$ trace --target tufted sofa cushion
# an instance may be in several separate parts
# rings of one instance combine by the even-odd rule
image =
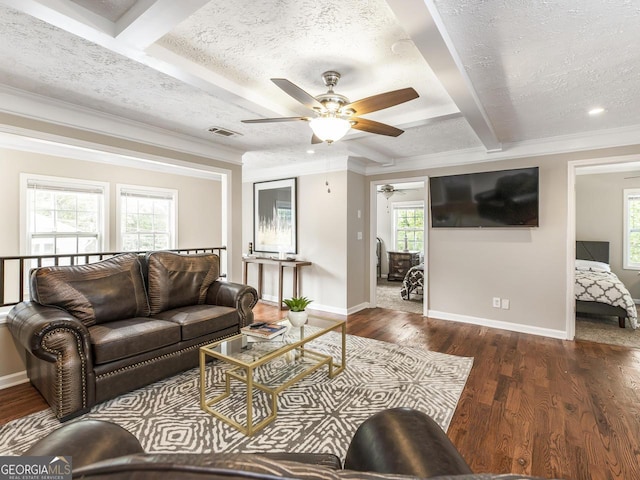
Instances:
[[[153,252],[147,255],[148,277],[148,294],[151,314],[154,315],[170,309],[192,305],[203,304],[209,287],[219,276],[219,256],[214,254],[184,255],[168,252]]]
[[[140,263],[136,254],[121,254],[103,261],[85,265],[40,267],[31,272],[31,298],[42,305],[62,308],[81,321],[87,327],[97,324],[133,317],[149,317],[149,308]]]

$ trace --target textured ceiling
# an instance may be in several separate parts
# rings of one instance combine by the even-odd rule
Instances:
[[[413,86],[422,97],[412,102],[411,108],[435,109],[452,102],[417,50],[409,46],[399,54],[392,53],[391,45],[408,37],[383,0],[323,2],[312,0],[288,0],[276,2],[256,2],[252,0],[236,0],[232,2],[210,2],[160,40],[159,44],[238,83],[276,97],[278,102],[299,108],[295,101],[270,82],[270,78],[286,77],[313,95],[326,92],[321,76],[324,71],[335,70],[343,74],[335,91],[343,93],[352,101],[386,91]]]
[[[499,138],[511,142],[627,126],[640,123],[640,50],[639,45],[640,1],[582,0],[578,2],[516,2],[505,0],[488,2],[435,0],[437,8],[487,112]],[[590,118],[585,111],[599,105],[607,109],[606,115]]]
[[[0,0],[0,85],[93,110],[238,150],[248,168],[290,167],[294,170],[304,162],[358,158],[367,166],[396,165],[424,158],[424,167],[446,152],[476,152],[485,160],[501,143],[507,152],[515,142],[544,142],[561,135],[591,138],[599,131],[640,130],[640,50],[637,45],[640,3],[636,1],[531,2],[506,0],[325,0],[275,0],[271,2],[206,0],[172,2],[145,0],[29,0]],[[243,124],[242,119],[305,115],[309,112],[270,81],[271,77],[285,77],[315,96],[325,91],[320,74],[329,69],[343,74],[335,90],[353,100],[404,87],[414,87],[420,98],[364,117],[404,128],[405,134],[395,138],[352,131],[334,146],[316,145],[314,155],[307,154],[311,132],[306,122]],[[206,130],[215,125],[241,134],[230,138],[212,136]],[[605,107],[605,114],[591,118],[586,111],[595,106]]]

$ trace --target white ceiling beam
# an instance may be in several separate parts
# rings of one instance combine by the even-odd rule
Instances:
[[[343,140],[347,144],[347,148],[350,153],[360,157],[363,157],[382,166],[393,164],[393,155],[379,149],[374,150],[359,143],[355,140],[348,140],[350,141]]]
[[[115,23],[116,38],[142,49],[147,48],[200,8],[210,0],[138,0],[136,4]]]
[[[386,0],[402,26],[470,125],[488,152],[500,151],[502,147],[461,61],[432,0]]]
[[[223,100],[230,102],[264,116],[271,116],[275,114],[285,116],[296,116],[300,114],[289,110],[284,106],[258,94],[253,90],[242,86],[191,60],[177,54],[170,50],[158,45],[151,45],[147,50],[148,54],[157,61],[159,65],[150,64],[148,65],[192,85],[210,92]],[[172,68],[167,69],[168,65]]]
[[[68,0],[0,0],[0,3],[22,12],[77,35],[84,38],[97,35],[108,38],[113,36],[115,32],[115,27],[113,23],[107,19],[90,11],[79,5]]]
[[[259,115],[269,116],[278,115],[290,116],[292,113],[285,108],[245,88],[158,45],[151,45],[146,51],[131,43],[115,37],[115,24],[68,0],[0,0],[0,3],[7,5],[66,31],[147,66],[211,94],[226,101],[231,102]],[[160,6],[173,3],[160,0],[149,6],[153,10]],[[192,8],[200,0],[190,0]],[[145,0],[143,4],[148,7],[149,3]]]

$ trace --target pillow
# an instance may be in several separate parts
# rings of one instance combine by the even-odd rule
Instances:
[[[115,320],[149,315],[149,308],[139,259],[136,254],[130,253],[115,256],[106,260],[85,265],[40,267],[31,271],[31,299],[43,305],[62,308],[88,326]]]
[[[171,252],[153,252],[147,254],[148,272],[148,286],[150,309],[152,315],[174,308],[192,305],[203,304],[209,287],[219,276],[219,255],[208,254],[183,255]]]
[[[585,270],[596,271],[611,272],[610,265],[602,262],[593,261],[589,260],[576,259],[575,264],[575,268],[578,270]]]

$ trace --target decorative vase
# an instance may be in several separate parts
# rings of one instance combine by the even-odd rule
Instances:
[[[308,318],[308,315],[306,311],[298,311],[300,312],[288,311],[288,317],[289,321],[294,327],[299,327],[305,324]]]

